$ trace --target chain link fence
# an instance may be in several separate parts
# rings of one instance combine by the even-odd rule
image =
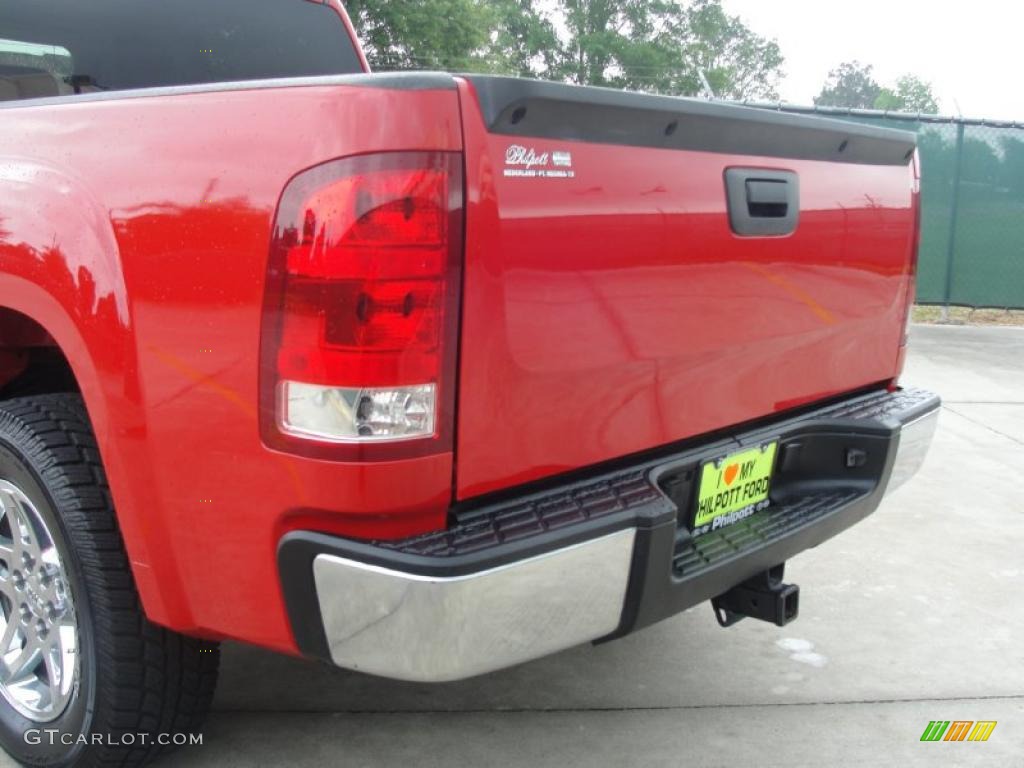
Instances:
[[[1024,124],[847,109],[770,105],[773,109],[813,114],[892,127],[917,132],[922,171],[922,231],[917,291],[917,303],[987,308],[1024,309]]]

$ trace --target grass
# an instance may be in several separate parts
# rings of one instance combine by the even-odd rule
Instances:
[[[976,309],[968,307],[948,307],[948,319],[943,319],[943,308],[939,306],[930,306],[916,305],[912,312],[912,321],[916,323],[934,324],[973,325],[997,325],[1024,326],[1024,310],[996,309]]]

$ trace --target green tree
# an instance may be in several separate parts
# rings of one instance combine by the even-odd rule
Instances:
[[[497,11],[493,3],[482,0],[346,0],[345,6],[359,35],[371,67],[382,70],[411,69],[445,69],[454,70],[486,67],[490,30],[496,25]]]
[[[629,42],[628,34],[622,31],[629,21],[629,3],[620,4],[609,0],[562,0],[557,3],[559,13],[568,32],[568,39],[558,48],[554,73],[564,79],[578,84],[609,85],[608,72]]]
[[[830,71],[826,82],[818,96],[813,99],[815,105],[824,106],[869,109],[875,108],[876,101],[882,92],[882,88],[875,80],[872,74],[873,66],[861,64],[858,60],[842,63],[836,68]]]
[[[674,0],[552,0],[555,18],[562,20],[564,30],[552,74],[578,84],[604,85],[673,94],[696,94],[702,92],[702,73],[718,96],[737,99],[776,98],[783,58],[777,42],[759,36],[743,24],[741,18],[727,14],[718,0],[695,0],[685,3]]]
[[[684,74],[689,77],[688,92],[695,92],[692,81],[698,69],[703,72],[717,97],[737,100],[752,99],[778,99],[777,89],[784,60],[777,42],[758,35],[748,28],[739,17],[728,15],[717,0],[699,0],[686,9],[684,40],[682,52],[685,63]]]
[[[503,72],[525,77],[536,77],[549,73],[556,64],[559,41],[554,24],[549,14],[542,11],[534,0],[491,0],[495,29],[491,35],[487,53],[486,67],[492,71]]]
[[[930,84],[913,75],[904,75],[897,80],[894,88],[882,88],[875,101],[874,108],[884,110],[893,111],[914,112],[924,114],[937,114],[939,110],[937,100]]]
[[[719,0],[448,0],[350,0],[346,4],[374,69],[456,69],[501,72],[584,84],[693,95],[700,93],[703,73],[718,96],[737,99],[776,98],[783,59],[777,42],[761,37],[724,11]]]

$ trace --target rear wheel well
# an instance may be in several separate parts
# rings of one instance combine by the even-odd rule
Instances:
[[[66,356],[49,333],[32,318],[11,309],[0,308],[0,400],[21,396],[81,392]]]

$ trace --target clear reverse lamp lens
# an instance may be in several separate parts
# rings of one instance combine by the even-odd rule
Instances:
[[[434,384],[381,388],[343,388],[286,381],[281,383],[281,428],[290,433],[341,442],[372,442],[433,436],[435,432],[436,401]]]

